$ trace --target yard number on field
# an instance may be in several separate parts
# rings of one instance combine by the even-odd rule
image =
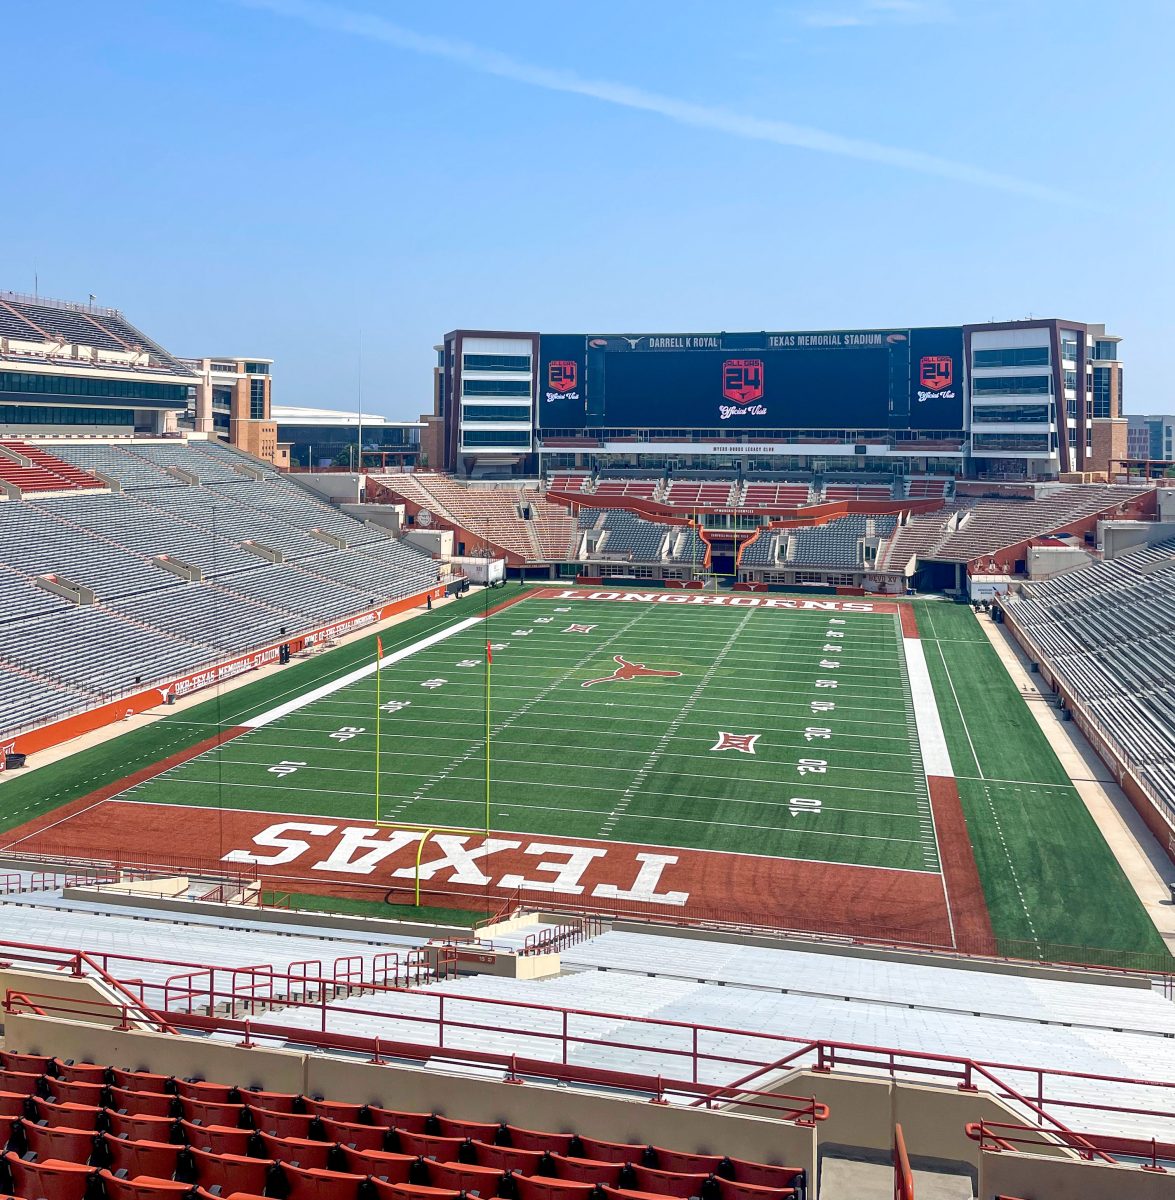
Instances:
[[[350,740],[356,736],[365,732],[365,727],[360,727],[344,726],[328,735],[333,740],[344,742]]]
[[[821,760],[804,758],[797,761],[797,770],[800,775],[826,773],[828,765],[826,760]]]
[[[284,760],[277,765],[269,767],[267,772],[283,777],[287,776],[296,772],[299,768],[306,767],[308,764],[302,761],[294,761]]]
[[[789,810],[792,817],[807,813],[817,814],[822,811],[822,803],[820,799],[814,799],[799,797],[794,797],[789,800]]]

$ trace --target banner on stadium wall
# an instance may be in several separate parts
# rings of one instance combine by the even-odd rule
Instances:
[[[536,383],[538,423],[541,428],[578,429],[584,427],[587,396],[587,374],[586,337],[582,335],[545,335],[540,338],[539,374]]]

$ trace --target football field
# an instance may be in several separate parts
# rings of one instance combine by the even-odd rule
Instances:
[[[896,939],[1021,956],[1131,963],[1165,958],[1162,942],[978,620],[965,605],[872,599],[543,587],[468,598],[384,631],[379,671],[375,635],[300,662],[7,783],[0,792],[9,850],[215,872],[231,864],[279,889],[381,904],[413,904],[491,910],[510,894],[636,916],[659,912],[817,932]]]
[[[489,829],[936,872],[940,865],[896,615],[565,600],[532,598],[459,631],[325,695],[272,718],[262,713],[240,736],[127,791],[124,800],[205,806],[216,789],[233,808],[335,816],[398,825],[486,830],[486,645],[489,649]],[[376,796],[377,729],[380,792]]]

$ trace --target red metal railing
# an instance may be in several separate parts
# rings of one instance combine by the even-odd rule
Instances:
[[[915,1200],[913,1176],[901,1126],[899,1122],[894,1128],[893,1162],[894,1170],[894,1200]]]
[[[789,1037],[783,1034],[447,993],[436,989],[413,993],[411,1012],[371,1006],[365,998],[404,992],[373,977],[360,978],[341,967],[327,975],[317,962],[300,963],[287,973],[265,967],[222,968],[167,960],[0,943],[0,959],[81,976],[88,967],[125,998],[125,1019],[172,1032],[178,1027],[225,1033],[241,1032],[240,1017],[252,1022],[252,1035],[268,1040],[372,1052],[394,1044],[408,1057],[450,1056],[481,1063],[509,1060],[478,1048],[488,1032],[518,1037],[544,1071],[565,1071],[592,1046],[623,1051],[633,1066],[632,1078],[650,1079],[668,1063],[675,1079],[689,1084],[689,1104],[711,1107],[753,1092],[764,1076],[801,1067],[823,1073],[844,1067],[887,1076],[923,1079],[974,1092],[981,1084],[997,1096],[1017,1103],[1043,1130],[1078,1137],[1049,1111],[1050,1107],[1175,1122],[1175,1082],[1111,1076],[850,1043]],[[12,992],[5,1002],[10,1011],[28,1011],[33,1004],[49,1010],[60,1000],[25,989]],[[285,1024],[257,1025],[256,1013],[278,1008],[301,1015]],[[386,1039],[379,1030],[393,1023],[411,1032]],[[423,947],[420,956],[431,957],[454,947]],[[404,970],[389,957],[378,970]],[[1139,1091],[1150,1091],[1154,1106],[1145,1107]],[[183,968],[166,976],[159,967]],[[342,1033],[366,1027],[366,1035]]]
[[[719,1089],[665,1076],[622,1072],[501,1053],[446,1047],[440,1054],[436,1046],[340,1033],[324,1033],[259,1022],[251,1018],[211,1017],[195,1014],[183,1017],[183,1026],[206,1032],[241,1035],[239,1045],[251,1048],[267,1041],[283,1044],[291,1040],[323,1049],[366,1054],[370,1062],[383,1063],[390,1057],[420,1061],[442,1060],[502,1068],[508,1078],[518,1079],[525,1076],[546,1081],[584,1083],[646,1094],[651,1101],[663,1102],[668,1096],[697,1097],[715,1103],[737,1100],[739,1106],[764,1111],[782,1120],[808,1125],[828,1119],[829,1107],[812,1097],[743,1088],[728,1097]],[[16,1013],[35,1011],[40,1016],[93,1018],[98,1003],[8,990],[3,1005],[5,1012]],[[134,1021],[128,1004],[126,1022]]]
[[[1055,1150],[1059,1147],[1072,1150],[1085,1160],[1098,1159],[1123,1165],[1122,1159],[1137,1161],[1124,1164],[1138,1166],[1145,1170],[1163,1173],[1175,1168],[1175,1144],[1162,1142],[1154,1138],[1130,1138],[1087,1133],[1053,1133],[1025,1125],[982,1120],[965,1126],[966,1136],[978,1143],[981,1150],[989,1152],[1017,1152],[1019,1147]]]
[[[208,974],[194,982],[135,983],[144,998],[133,1006],[140,1011],[155,993],[171,997],[158,1016],[175,1026],[225,1034],[244,1031],[241,1018],[250,1023],[250,1037],[284,1044],[288,1042],[376,1054],[394,1044],[398,1055],[422,1059],[440,1056],[489,1065],[515,1060],[477,1048],[487,1033],[516,1036],[527,1048],[531,1073],[567,1070],[593,1046],[623,1051],[633,1065],[632,1078],[650,1079],[669,1062],[675,1092],[683,1080],[689,1087],[687,1103],[710,1108],[756,1092],[756,1084],[771,1074],[803,1067],[821,1073],[852,1067],[867,1073],[926,1080],[976,1092],[982,1084],[998,1097],[1017,1103],[1043,1130],[1078,1137],[1048,1110],[1054,1107],[1175,1122],[1171,1105],[1175,1082],[1116,1077],[830,1041],[814,1041],[777,1034],[453,994],[440,991],[415,992],[412,1012],[392,1011],[334,997],[338,980],[306,974],[288,975],[256,969],[251,991],[230,970],[203,968]],[[303,1013],[296,1021],[259,1025],[254,1017],[271,1006]],[[54,1000],[25,990],[8,998],[14,1012],[26,1002],[50,1009]],[[1153,1090],[1166,1107],[1142,1107],[1137,1096],[1140,1089]],[[364,982],[359,998],[404,990]],[[414,1032],[385,1038],[378,1029],[393,1023]],[[506,1025],[494,1014],[510,1011],[514,1022]],[[365,1027],[372,1032],[362,1035],[340,1032]],[[1129,1091],[1115,1104],[1114,1089]],[[742,1069],[733,1082],[723,1077]],[[171,1007],[178,995],[184,1006]]]

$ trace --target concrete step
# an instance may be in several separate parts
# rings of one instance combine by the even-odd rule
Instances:
[[[824,1156],[821,1166],[819,1200],[892,1200],[894,1192],[894,1171],[890,1165]],[[969,1176],[914,1169],[914,1194],[918,1200],[975,1200],[974,1188]]]

